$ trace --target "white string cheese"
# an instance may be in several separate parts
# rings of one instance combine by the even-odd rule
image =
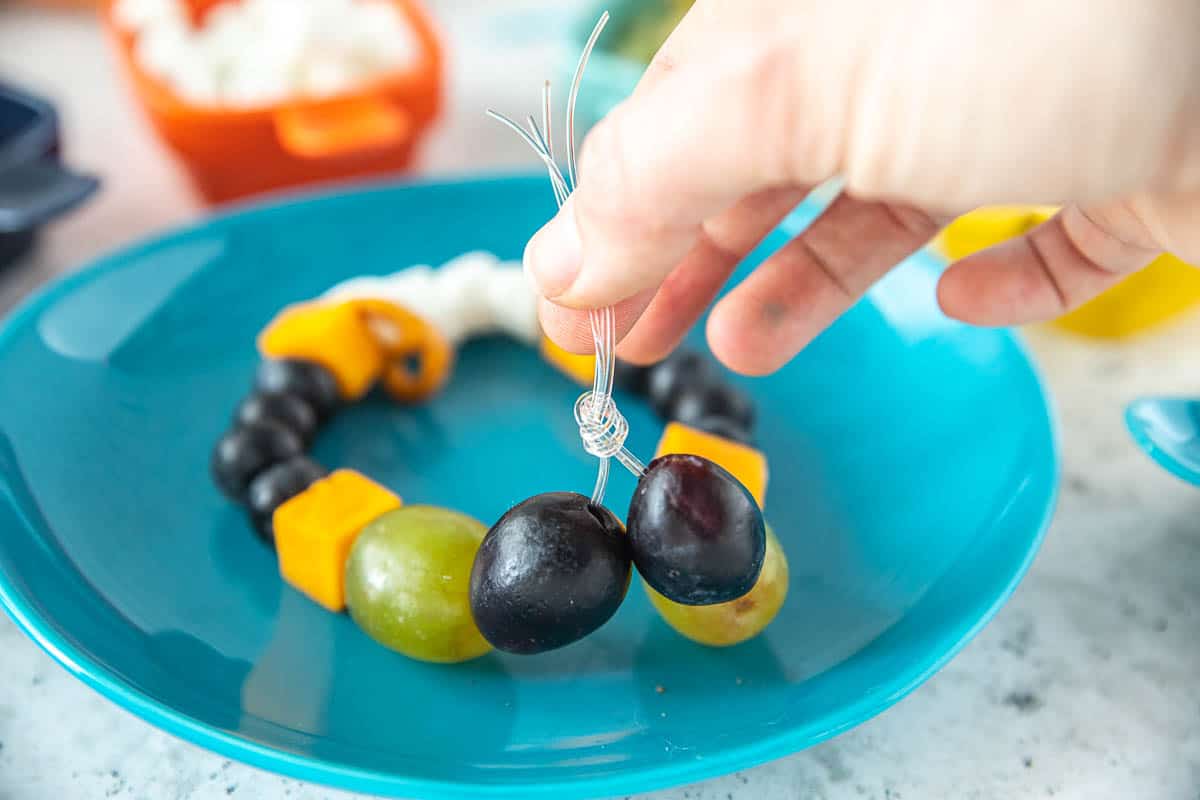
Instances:
[[[518,262],[503,262],[486,252],[469,252],[453,259],[437,269],[424,265],[414,266],[386,276],[367,276],[352,278],[333,287],[323,294],[324,299],[335,300],[367,298],[385,300],[400,305],[417,314],[433,325],[454,345],[473,337],[499,333],[535,346],[539,340],[541,332],[537,314],[537,299]]]

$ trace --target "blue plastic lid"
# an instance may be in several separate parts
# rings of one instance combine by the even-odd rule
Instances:
[[[95,178],[75,173],[61,166],[58,157],[58,118],[53,106],[43,100],[9,85],[0,84],[0,237],[19,236],[21,247],[10,245],[0,249],[0,263],[15,259],[28,245],[29,233],[38,226],[80,204],[98,188],[99,182]]]

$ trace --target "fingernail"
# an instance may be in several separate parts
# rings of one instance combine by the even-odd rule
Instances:
[[[537,233],[526,248],[524,261],[526,270],[532,278],[539,293],[549,299],[560,296],[571,287],[580,271],[582,262],[582,247],[574,216],[567,207],[560,214]]]

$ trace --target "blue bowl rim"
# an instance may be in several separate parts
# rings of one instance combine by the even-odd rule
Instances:
[[[1188,401],[1193,398],[1182,396],[1168,398],[1158,397],[1146,397],[1138,398],[1128,404],[1125,410],[1124,419],[1127,431],[1140,450],[1148,456],[1165,471],[1174,477],[1193,486],[1200,485],[1200,473],[1185,466],[1169,454],[1158,447],[1156,443],[1146,434],[1145,429],[1138,421],[1138,410],[1142,405],[1164,399]]]
[[[1013,331],[999,331],[1010,340],[1027,363],[1046,409],[1053,477],[1037,531],[1011,580],[977,621],[963,627],[953,645],[888,691],[875,693],[853,705],[839,723],[815,733],[792,729],[766,735],[755,743],[735,747],[701,760],[671,763],[608,776],[588,776],[521,785],[439,781],[351,767],[316,758],[292,754],[225,732],[142,694],[105,666],[80,651],[49,619],[42,619],[5,573],[0,570],[0,603],[19,628],[69,673],[116,704],[162,730],[231,759],[297,779],[353,791],[394,796],[452,797],[564,797],[621,795],[683,785],[732,773],[799,752],[859,725],[885,711],[930,678],[962,650],[1007,602],[1035,559],[1057,508],[1061,467],[1060,428],[1056,406],[1023,339]],[[366,195],[402,191],[544,181],[544,175],[522,172],[492,174],[482,178],[466,177],[368,181],[338,190],[291,190],[230,205],[215,215],[166,231],[110,253],[32,293],[0,322],[0,352],[43,309],[74,289],[121,267],[127,260],[185,234],[236,219],[248,219],[292,205],[319,205],[350,193]]]

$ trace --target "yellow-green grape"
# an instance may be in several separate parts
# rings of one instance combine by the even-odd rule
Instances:
[[[714,605],[696,606],[679,604],[665,598],[643,582],[652,604],[668,624],[683,635],[699,643],[711,646],[729,646],[743,642],[759,634],[774,619],[784,602],[788,588],[789,572],[785,554],[771,527],[767,524],[765,557],[759,578],[749,593],[735,600]]]
[[[345,569],[345,598],[351,617],[374,640],[411,658],[438,663],[462,662],[482,655],[491,649],[473,622],[468,593],[473,559],[488,528],[475,519],[454,511],[430,506],[405,506],[382,515],[364,528],[352,547]]]

